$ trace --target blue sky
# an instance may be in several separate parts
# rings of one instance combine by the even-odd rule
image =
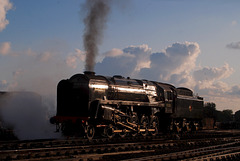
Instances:
[[[99,55],[96,61],[95,71],[99,74],[108,75],[120,74],[137,78],[161,81],[171,83],[177,86],[184,86],[192,89],[208,101],[216,103],[219,110],[228,109],[238,110],[240,101],[240,67],[239,63],[240,55],[240,0],[203,0],[199,1],[191,0],[125,0],[123,1],[112,1],[111,7],[102,42],[99,46]],[[83,44],[84,25],[83,20],[85,14],[81,7],[85,0],[43,0],[39,1],[25,0],[1,0],[0,7],[0,49],[0,90],[31,90],[46,94],[51,93],[55,94],[57,81],[67,78],[76,73],[82,73],[84,69],[85,54]],[[4,25],[3,21],[7,19],[8,23]]]

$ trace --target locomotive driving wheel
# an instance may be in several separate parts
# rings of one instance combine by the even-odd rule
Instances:
[[[86,133],[87,137],[89,140],[93,139],[93,138],[95,134],[95,130],[94,126],[90,125],[89,124],[86,128]]]
[[[158,134],[159,125],[159,121],[157,117],[155,116],[151,116],[150,127],[151,130],[148,131],[150,132],[152,136],[154,136]]]
[[[141,123],[140,126],[140,132],[142,135],[143,136],[147,136],[148,132],[149,120],[147,116],[143,115],[142,115],[140,123]]]
[[[136,113],[134,112],[130,117],[129,121],[130,119],[130,123],[135,124],[136,126],[136,131],[132,131],[131,134],[133,137],[137,136],[138,132],[137,126],[138,126],[138,117]]]
[[[115,127],[111,124],[107,126],[106,126],[104,130],[104,134],[110,139],[111,139],[115,136],[114,129],[115,131]]]

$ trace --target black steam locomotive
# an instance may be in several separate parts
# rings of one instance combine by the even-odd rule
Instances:
[[[56,124],[58,132],[60,130],[64,133],[79,132],[85,135],[90,139],[94,137],[97,134],[103,135],[110,138],[117,134],[123,137],[127,134],[135,135],[140,134],[144,136],[149,135],[155,135],[160,132],[169,131],[174,131],[178,132],[183,131],[195,131],[201,128],[201,124],[203,107],[203,98],[198,96],[193,96],[193,92],[189,89],[185,88],[176,88],[172,85],[148,80],[141,80],[126,78],[118,75],[111,77],[97,75],[93,72],[84,72],[84,74],[78,74],[74,75],[69,79],[60,81],[57,88],[57,115],[51,118],[51,123]]]

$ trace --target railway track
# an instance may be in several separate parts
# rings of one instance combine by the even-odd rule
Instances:
[[[225,160],[227,159],[232,160],[237,159],[235,160],[239,160],[240,156],[240,140],[238,139],[235,141],[230,143],[226,143],[218,145],[205,147],[201,148],[197,148],[192,150],[188,150],[172,153],[157,155],[145,157],[141,157],[137,158],[123,160],[126,161],[133,161],[137,160],[141,161],[156,160],[160,161],[163,160],[171,160],[194,161],[198,160],[201,161]]]
[[[77,161],[81,160],[85,161],[89,160],[126,160],[130,158],[134,160],[138,159],[139,160],[170,160],[175,158],[178,159],[187,159],[199,157],[205,155],[204,157],[212,158],[217,156],[207,156],[207,154],[214,154],[218,153],[221,157],[226,154],[226,152],[237,155],[240,137],[238,135],[234,135],[227,133],[198,133],[200,134],[192,135],[186,134],[179,138],[175,136],[160,136],[152,138],[150,137],[139,137],[135,140],[130,137],[123,139],[114,139],[110,140],[106,139],[98,139],[90,141],[83,139],[52,140],[33,141],[11,142],[3,144],[0,144],[0,160],[77,160]],[[212,147],[209,149],[203,150],[204,147]],[[193,149],[197,151],[190,151]],[[6,145],[10,145],[7,148]],[[235,147],[232,150],[231,147]],[[222,153],[225,149],[225,153]]]

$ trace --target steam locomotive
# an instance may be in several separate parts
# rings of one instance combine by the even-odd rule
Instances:
[[[66,80],[62,80],[58,83],[57,90],[57,115],[51,118],[50,122],[57,125],[57,131],[61,131],[64,133],[71,133],[77,131],[91,139],[97,135],[103,135],[110,138],[114,137],[117,134],[124,138],[128,134],[134,136],[140,134],[144,136],[149,135],[156,135],[163,132],[170,131],[180,132],[183,131],[195,131],[201,128],[201,123],[203,115],[203,98],[198,96],[194,96],[192,91],[187,88],[176,88],[172,85],[154,81],[125,78],[119,75],[116,75],[112,77],[97,75],[93,72],[86,71],[84,74],[77,74]]]

